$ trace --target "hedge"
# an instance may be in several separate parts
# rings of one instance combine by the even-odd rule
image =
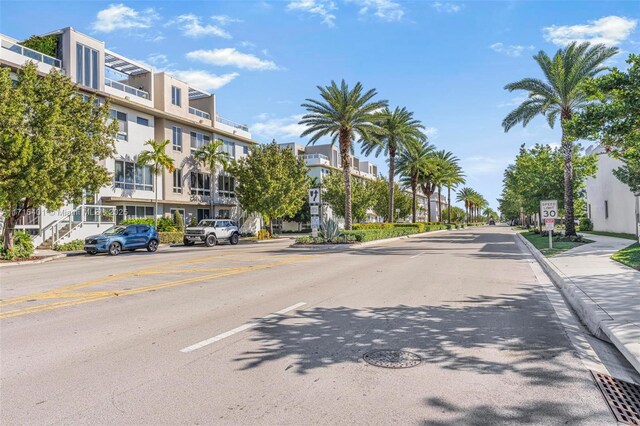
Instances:
[[[55,244],[54,246],[54,250],[59,251],[65,252],[68,251],[80,251],[84,249],[84,241],[79,239],[77,239],[61,244]]]
[[[363,229],[359,230],[343,231],[343,234],[349,238],[353,237],[354,240],[358,242],[364,242],[397,237],[409,235],[418,233],[417,227],[398,227],[390,229]]]
[[[184,233],[182,232],[159,232],[158,234],[160,238],[160,243],[165,244],[182,243],[183,241]]]
[[[416,223],[359,223],[353,225],[353,230],[382,229],[386,229],[403,228],[407,227],[416,228],[419,233],[436,230],[446,229],[446,225],[440,222],[420,222]]]

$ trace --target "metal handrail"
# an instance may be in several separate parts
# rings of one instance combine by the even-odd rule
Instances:
[[[216,122],[218,122],[222,124],[228,125],[235,128],[243,130],[248,132],[249,130],[248,125],[239,123],[222,117],[220,115],[216,115]]]
[[[37,237],[42,237],[42,242],[46,241],[46,234],[51,229],[52,245],[69,234],[75,229],[83,223],[115,223],[116,206],[92,205],[80,205],[71,211],[70,213],[42,228],[38,234],[32,237],[33,240]],[[98,214],[92,216],[97,216],[98,220],[96,221],[87,220],[86,210],[89,208],[93,208],[99,210]],[[111,220],[102,220],[102,213],[104,209],[111,210],[112,214]],[[69,227],[64,234],[60,235],[60,229],[69,224]],[[80,219],[76,222],[74,222],[74,218],[79,210],[80,212]]]
[[[61,69],[61,61],[58,59],[34,50],[30,49],[18,44],[3,39],[1,42],[1,47],[19,54],[36,60]]]
[[[113,88],[145,99],[149,99],[149,93],[143,90],[137,89],[131,86],[105,77],[105,85]]]
[[[191,107],[189,107],[189,113],[206,119],[210,119],[210,114],[204,111]]]

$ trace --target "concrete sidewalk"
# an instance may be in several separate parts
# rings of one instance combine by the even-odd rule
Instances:
[[[564,294],[587,327],[595,336],[609,340],[619,349],[635,368],[640,372],[640,272],[612,260],[610,256],[619,250],[633,244],[632,240],[623,239],[589,234],[585,237],[595,242],[568,251],[550,258],[545,258],[520,235],[532,252]]]

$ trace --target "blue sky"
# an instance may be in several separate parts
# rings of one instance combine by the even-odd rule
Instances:
[[[589,40],[619,46],[622,52],[611,63],[622,67],[629,52],[640,52],[640,8],[637,2],[536,1],[482,2],[371,0],[210,1],[42,2],[2,0],[1,32],[19,39],[69,26],[105,41],[109,49],[172,72],[195,85],[218,95],[218,112],[227,118],[249,124],[256,141],[307,142],[299,138],[301,128],[296,122],[304,112],[300,106],[306,97],[317,97],[316,86],[344,78],[351,84],[360,80],[366,88],[377,88],[380,98],[388,100],[391,107],[406,106],[426,125],[431,142],[458,155],[467,175],[467,184],[480,192],[496,207],[504,168],[514,157],[520,144],[559,143],[559,129],[550,130],[543,118],[532,121],[527,128],[516,128],[505,134],[499,124],[522,96],[502,90],[505,83],[540,74],[531,56],[541,49],[551,53],[572,39]],[[386,173],[385,158],[372,159]]]

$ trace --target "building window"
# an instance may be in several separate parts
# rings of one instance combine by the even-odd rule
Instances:
[[[121,206],[116,206],[116,225],[126,219],[142,218],[149,217],[154,217],[154,207],[150,206],[141,206],[129,205],[125,206],[119,205]]]
[[[177,106],[181,106],[181,89],[175,86],[172,86],[171,88],[172,104]]]
[[[218,174],[218,195],[222,197],[235,198],[235,179],[230,176],[222,174]]]
[[[114,110],[110,110],[110,118],[118,121],[118,128],[117,139],[126,141],[128,137],[127,114],[119,111]]]
[[[98,71],[99,67],[98,52],[95,50],[78,43],[76,45],[76,80],[78,83],[94,89],[98,89]]]
[[[222,151],[227,153],[231,158],[235,158],[235,143],[233,142],[227,141],[223,141]]]
[[[591,219],[592,219],[591,206],[591,204],[588,204],[588,218]]]
[[[190,135],[191,139],[190,141],[191,151],[195,151],[203,147],[204,145],[209,144],[211,139],[210,136],[195,132],[191,132]]]
[[[197,172],[191,172],[190,179],[190,186],[192,195],[207,195],[207,196],[211,194],[210,189],[210,175],[208,174]]]
[[[149,127],[149,120],[145,118],[137,116],[137,124],[138,124]]]
[[[173,174],[173,192],[176,193],[182,193],[182,170],[180,169],[174,169]]]
[[[217,218],[220,219],[230,219],[231,213],[232,212],[228,209],[219,209],[217,213]],[[230,226],[230,224],[225,225],[228,226]]]
[[[197,211],[197,218],[198,222],[199,222],[204,219],[209,219],[209,209],[207,208],[198,208]]]
[[[247,155],[249,153],[249,149],[248,145],[244,145],[242,146],[243,150],[243,154]]]
[[[176,151],[182,151],[182,129],[176,126],[172,127],[172,142],[173,150]]]
[[[608,219],[609,215],[608,202],[607,200],[604,201],[605,213],[605,219]]]
[[[153,174],[149,165],[140,166],[133,162],[119,160],[115,160],[115,187],[124,189],[153,191]]]

